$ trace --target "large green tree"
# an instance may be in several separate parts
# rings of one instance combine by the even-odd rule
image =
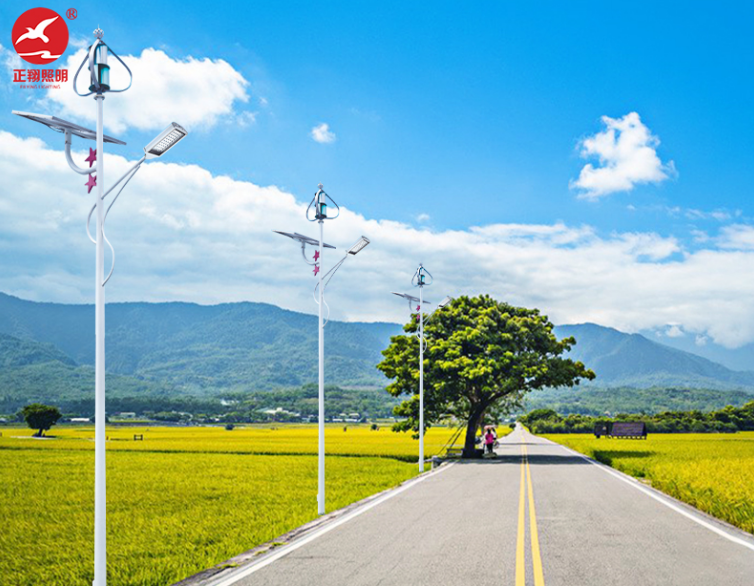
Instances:
[[[30,428],[39,430],[34,436],[42,437],[45,431],[49,430],[62,416],[58,408],[38,403],[33,403],[22,408],[22,414],[27,424]]]
[[[596,375],[581,363],[562,356],[577,342],[573,337],[558,340],[553,333],[553,324],[536,309],[516,307],[495,300],[486,294],[476,297],[460,297],[434,314],[424,325],[427,347],[424,356],[425,427],[450,416],[466,422],[466,434],[463,456],[471,458],[474,454],[476,432],[486,413],[517,406],[528,392],[545,387],[575,386],[582,379],[593,379]],[[409,397],[395,408],[395,414],[406,418],[394,425],[395,430],[418,432],[419,418],[419,343],[416,335],[392,336],[390,346],[382,352],[385,359],[376,366],[393,381],[386,390],[395,397],[405,396]],[[419,322],[413,320],[403,327],[406,334],[416,334]]]

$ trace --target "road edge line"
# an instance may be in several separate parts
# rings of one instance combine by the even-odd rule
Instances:
[[[541,439],[560,447],[566,451],[583,459],[610,475],[625,483],[681,515],[714,533],[732,542],[754,551],[754,543],[750,543],[742,538],[732,535],[725,530],[699,517],[698,513],[707,514],[679,500],[678,503],[684,506],[692,507],[698,514],[686,510],[667,499],[677,500],[672,497],[655,489],[644,486],[634,478],[563,445],[545,438]],[[724,521],[714,518],[716,522],[724,523]],[[741,530],[731,525],[737,532]]]
[[[229,586],[267,566],[318,538],[390,499],[404,492],[426,480],[453,467],[456,462],[452,462],[442,466],[436,470],[418,476],[393,489],[388,489],[387,493],[357,508],[353,511],[315,530],[308,535],[281,547],[271,554],[265,555],[263,559],[253,562],[246,567],[235,570],[225,576],[215,576],[201,586]]]

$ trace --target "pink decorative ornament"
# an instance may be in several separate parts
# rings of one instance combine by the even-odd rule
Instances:
[[[89,151],[89,156],[84,161],[89,162],[89,167],[91,168],[93,163],[96,162],[97,158],[97,151],[90,148]]]
[[[84,185],[88,187],[88,193],[90,193],[92,188],[97,185],[97,180],[95,176],[93,175],[89,175],[88,181]]]

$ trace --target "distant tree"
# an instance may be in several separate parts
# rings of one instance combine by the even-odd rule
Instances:
[[[581,363],[562,357],[576,342],[572,336],[559,341],[553,333],[553,324],[536,309],[515,307],[495,300],[486,294],[476,297],[459,297],[436,313],[424,326],[428,347],[424,355],[425,427],[450,416],[466,422],[466,433],[463,457],[473,457],[475,450],[475,434],[485,415],[491,412],[501,413],[519,405],[527,392],[545,387],[575,386],[581,378],[592,379],[596,376]],[[384,360],[376,366],[393,381],[386,390],[395,397],[408,396],[395,410],[395,414],[406,418],[394,424],[394,431],[418,431],[419,409],[418,338],[414,335],[401,335],[392,337],[389,347],[383,351]],[[417,333],[418,323],[412,319],[403,329],[409,334]]]
[[[235,425],[233,423],[229,423],[225,425],[225,429],[229,431],[232,431],[235,427]]]
[[[526,416],[528,422],[532,423],[539,420],[553,419],[552,418],[558,417],[558,413],[555,410],[546,408],[536,409],[529,412]]]
[[[24,407],[21,412],[25,421],[30,428],[39,430],[33,436],[40,437],[44,436],[44,432],[50,429],[62,416],[60,410],[56,407],[38,403],[34,403]]]

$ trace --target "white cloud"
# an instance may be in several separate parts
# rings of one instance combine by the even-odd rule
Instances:
[[[671,324],[665,332],[666,337],[674,338],[683,337],[685,334],[682,328],[677,324]]]
[[[695,220],[715,220],[719,222],[723,222],[731,220],[734,216],[739,217],[741,214],[741,209],[731,213],[730,211],[720,209],[712,211],[706,211],[695,209],[689,209],[684,213],[688,219]]]
[[[257,117],[258,113],[249,111],[243,111],[236,116],[234,120],[237,125],[242,128],[246,128],[253,125],[257,123]]]
[[[247,91],[248,83],[240,73],[224,60],[198,59],[191,57],[184,59],[173,59],[161,50],[149,48],[142,51],[140,56],[120,56],[134,74],[133,87],[121,94],[109,94],[105,102],[105,122],[107,129],[113,133],[120,133],[131,127],[141,130],[161,130],[172,120],[191,130],[213,127],[223,117],[233,115],[236,102],[247,102],[249,98]],[[96,108],[92,100],[79,97],[72,89],[73,77],[85,54],[84,48],[69,56],[66,65],[70,73],[69,81],[57,89],[49,89],[44,100],[61,114],[92,124],[96,123]],[[121,65],[110,57],[112,88],[125,87],[128,81],[127,74]],[[85,70],[79,77],[79,90],[85,92]]]
[[[0,60],[7,71],[12,74],[13,69],[19,69],[24,68],[22,60],[15,51],[6,48],[0,43]],[[12,85],[11,81],[8,85]]]
[[[538,307],[557,323],[595,322],[631,332],[653,329],[666,330],[671,323],[686,333],[732,347],[754,341],[754,247],[729,249],[712,239],[702,250],[687,250],[677,239],[647,232],[600,234],[591,226],[495,224],[460,230],[434,231],[384,219],[369,219],[345,207],[339,220],[325,225],[325,239],[339,248],[326,254],[325,268],[363,233],[373,242],[363,253],[349,259],[327,289],[333,319],[405,321],[405,304],[396,303],[385,291],[405,289],[419,261],[433,272],[437,296],[485,293],[518,305]],[[307,202],[274,186],[266,187],[213,174],[198,166],[155,161],[145,164],[121,196],[108,219],[107,234],[117,251],[118,263],[108,289],[108,301],[156,301],[179,300],[208,303],[248,300],[266,302],[305,312],[316,312],[311,293],[315,282],[296,245],[271,232],[274,228],[314,235],[317,229],[303,218]],[[92,303],[92,256],[95,252],[82,227],[94,196],[86,194],[84,178],[69,171],[62,150],[53,150],[37,138],[23,139],[0,130],[0,219],[0,291],[36,300]],[[117,155],[107,155],[107,176],[114,179],[126,170],[129,162]],[[736,235],[750,234],[754,244],[754,227],[741,225]],[[86,153],[79,151],[73,157],[81,164]]]
[[[431,218],[429,214],[425,213],[421,213],[416,216],[416,218],[417,222],[422,223],[426,223],[427,221],[428,223]]]
[[[710,241],[710,237],[706,231],[695,229],[690,229],[690,233],[693,238],[694,242],[700,243],[704,243]]]
[[[726,226],[721,229],[720,234],[717,240],[719,247],[724,249],[741,250],[754,250],[754,227],[742,224],[733,224],[735,225]]]
[[[328,123],[322,123],[312,128],[311,132],[311,136],[313,140],[317,142],[322,144],[326,144],[333,143],[336,139],[335,133],[330,130]]]
[[[598,157],[600,166],[596,167],[589,163],[583,167],[578,178],[571,182],[571,188],[581,190],[580,198],[595,199],[620,191],[631,191],[637,184],[650,183],[658,183],[675,174],[675,169],[672,161],[664,165],[657,154],[656,149],[660,142],[641,121],[639,115],[634,111],[621,118],[601,117],[607,129],[581,141],[581,154],[583,158]]]

